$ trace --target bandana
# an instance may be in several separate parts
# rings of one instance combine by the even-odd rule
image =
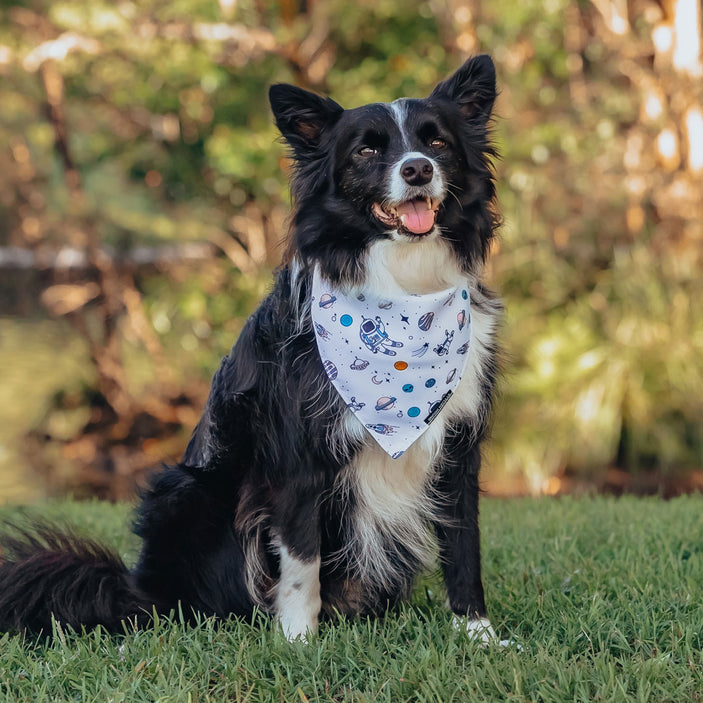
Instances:
[[[403,298],[377,297],[365,291],[344,292],[325,281],[316,268],[313,281],[311,312],[319,354],[328,377],[347,405],[382,448],[396,460],[407,448],[421,436],[448,401],[460,381],[466,365],[471,334],[469,285],[426,295],[409,295]]]

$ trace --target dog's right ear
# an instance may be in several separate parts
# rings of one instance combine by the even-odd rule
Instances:
[[[276,123],[281,133],[298,157],[315,150],[319,145],[324,132],[337,121],[343,112],[343,108],[330,98],[324,98],[308,91],[289,84],[275,84],[270,87],[269,98]]]

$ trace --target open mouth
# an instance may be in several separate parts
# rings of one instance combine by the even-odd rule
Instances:
[[[420,197],[391,206],[383,206],[375,202],[372,207],[372,213],[382,224],[403,233],[421,236],[428,234],[433,230],[440,201],[427,197]]]

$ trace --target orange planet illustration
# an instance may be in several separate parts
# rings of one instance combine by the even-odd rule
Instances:
[[[408,363],[404,361],[398,361],[394,363],[395,370],[396,369],[401,371],[407,369],[408,365]]]

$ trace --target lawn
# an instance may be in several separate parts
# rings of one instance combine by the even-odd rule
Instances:
[[[159,619],[152,629],[112,637],[96,631],[81,636],[57,630],[50,642],[37,642],[14,635],[0,635],[0,701],[190,702],[255,701],[384,701],[391,703],[406,701],[703,701],[703,496],[697,495],[665,501],[639,498],[484,499],[482,504],[484,580],[490,616],[501,638],[511,638],[522,646],[482,648],[454,629],[443,605],[441,579],[433,573],[419,583],[410,604],[378,621],[355,621],[325,626],[310,644],[290,644],[261,617],[254,624],[233,621],[218,625],[207,619],[195,626],[182,624],[177,616]],[[128,532],[129,506],[63,502],[44,507],[41,512],[70,519],[89,533],[118,545],[127,560],[134,560],[139,544]],[[0,516],[12,516],[13,509],[4,509]]]

